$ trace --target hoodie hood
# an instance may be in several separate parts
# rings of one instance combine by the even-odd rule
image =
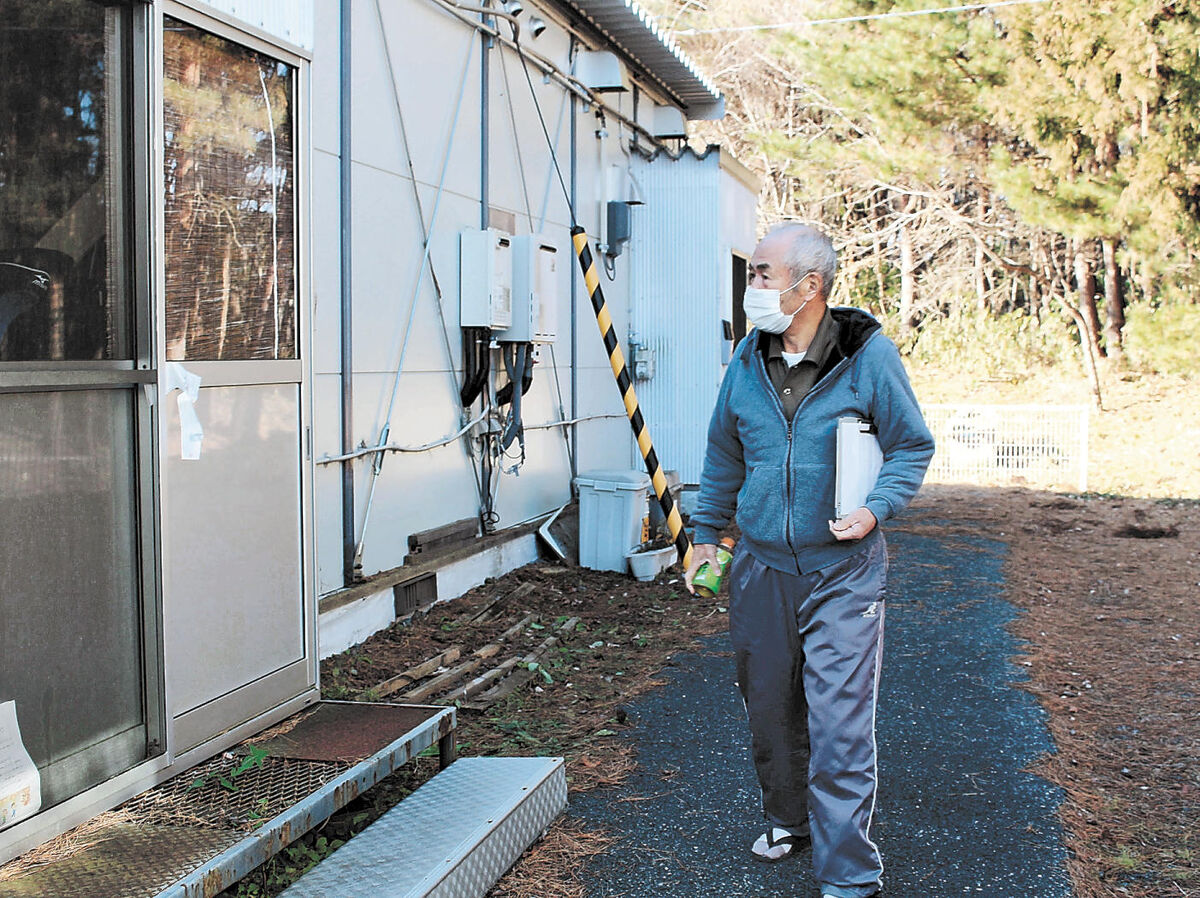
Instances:
[[[881,331],[882,327],[878,320],[868,313],[859,309],[850,307],[830,307],[829,310],[837,327],[835,338],[835,346],[818,376],[818,381],[822,379],[844,359],[854,359],[873,336]],[[757,352],[765,359],[770,334],[751,332],[743,343],[739,356],[745,365],[751,362],[753,353]],[[854,393],[858,392],[858,366],[856,362],[851,382]]]

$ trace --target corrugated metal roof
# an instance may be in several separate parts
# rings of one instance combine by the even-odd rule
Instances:
[[[723,113],[723,102],[720,92],[710,79],[704,75],[667,32],[659,28],[653,17],[634,0],[555,0],[562,6],[579,14],[650,75],[681,105],[689,118],[714,118]]]

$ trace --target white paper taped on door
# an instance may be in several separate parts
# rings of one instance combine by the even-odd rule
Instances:
[[[40,774],[21,740],[14,701],[0,702],[0,830],[37,813],[41,806]]]

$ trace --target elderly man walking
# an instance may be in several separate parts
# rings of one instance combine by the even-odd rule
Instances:
[[[857,309],[826,307],[838,261],[830,239],[811,227],[788,223],[773,229],[754,250],[744,308],[755,329],[740,343],[726,372],[711,420],[698,501],[693,516],[695,551],[686,578],[689,591],[698,565],[715,557],[717,538],[735,517],[741,534],[730,569],[730,629],[736,657],[738,683],[748,711],[754,761],[762,791],[766,830],[750,848],[765,863],[784,860],[811,839],[814,872],[824,898],[860,898],[880,894],[883,863],[870,833],[876,793],[875,711],[882,644],[887,555],[879,524],[904,508],[919,488],[934,448],[896,349],[873,317]],[[836,422],[847,416],[871,421],[883,454],[882,468],[862,507],[835,521]]]

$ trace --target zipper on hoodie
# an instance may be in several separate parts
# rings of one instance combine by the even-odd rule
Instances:
[[[766,372],[765,365],[759,355],[755,355],[755,365],[768,394],[772,397],[778,413],[786,428],[787,450],[785,461],[785,541],[796,565],[797,573],[800,574],[799,559],[792,541],[791,526],[792,485],[791,478],[791,458],[793,438],[793,421],[788,419],[784,411],[782,403]]]
[[[785,526],[785,539],[797,563],[797,571],[799,574],[799,562],[792,539],[792,527],[791,514],[792,496],[791,463],[793,440],[793,424],[790,420],[787,424],[787,452],[785,462],[785,485],[785,501],[786,505]]]
[[[785,461],[785,500],[786,504],[785,525],[785,541],[796,565],[797,573],[801,575],[799,557],[792,539],[792,522],[791,517],[792,495],[791,462],[793,443],[793,430],[794,424],[804,406],[813,395],[833,382],[836,374],[850,365],[853,360],[880,331],[874,331],[852,355],[845,356],[823,377],[817,382],[801,400],[791,418],[787,418],[777,392],[767,375],[765,363],[760,353],[752,351],[758,372],[768,394],[773,397],[777,409],[786,426],[787,450]]]

